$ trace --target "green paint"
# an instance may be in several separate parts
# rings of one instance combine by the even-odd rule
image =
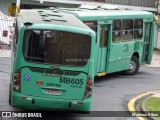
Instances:
[[[121,71],[129,69],[129,66],[132,55],[134,54],[138,55],[140,64],[150,63],[152,56],[153,51],[154,33],[153,14],[149,12],[142,11],[120,10],[83,10],[79,11],[67,11],[79,18],[82,21],[80,21],[74,17],[74,22],[73,22],[71,17],[68,18],[69,23],[68,24],[58,21],[51,23],[42,21],[42,23],[38,22],[28,27],[27,29],[50,30],[64,31],[87,35],[91,36],[91,50],[89,60],[85,66],[72,66],[58,65],[58,69],[64,72],[65,71],[80,72],[76,76],[69,74],[62,78],[58,77],[57,74],[51,72],[47,74],[46,71],[50,69],[53,65],[57,67],[57,65],[50,64],[46,64],[31,62],[27,62],[24,58],[23,51],[23,47],[24,31],[26,30],[26,26],[18,19],[19,34],[18,38],[18,42],[13,44],[14,54],[12,62],[11,92],[11,105],[17,107],[21,107],[33,109],[41,108],[50,109],[63,109],[67,110],[90,111],[92,96],[86,99],[84,96],[88,75],[94,80],[94,76],[101,72],[110,73]],[[127,29],[122,31],[122,29],[118,30],[117,31],[113,29],[113,21],[117,19],[122,22],[124,18],[125,19],[133,19],[134,22],[137,19],[143,19],[143,28],[135,30],[139,31],[134,33],[135,27],[132,32]],[[13,88],[14,76],[17,70],[21,70],[21,88],[20,92],[16,92]],[[93,31],[81,23],[87,21],[93,21],[97,22],[97,30]],[[61,93],[57,95],[46,94],[46,88],[50,90],[51,89],[59,89]],[[37,86],[37,80],[42,80],[45,85],[43,86]],[[23,78],[28,73],[31,77],[29,81],[23,80]],[[132,33],[132,37],[129,41],[125,35],[125,41],[122,38],[122,33],[131,37]],[[73,104],[69,107],[70,102],[78,102],[83,102],[83,104]],[[148,33],[148,27],[146,27],[146,21],[150,26],[150,30]],[[147,58],[144,62],[144,53],[147,52]],[[78,22],[77,26],[69,25],[76,22]],[[144,51],[147,45],[149,44],[148,51]],[[39,71],[33,71],[32,68],[38,68]],[[142,31],[143,31],[142,37],[138,34]],[[135,40],[134,38],[135,33],[138,37]],[[22,97],[27,97],[27,100],[23,100]],[[65,15],[65,14],[63,10],[59,12]],[[33,104],[33,99],[35,100],[35,104]],[[120,27],[122,28],[122,24]]]
[[[124,10],[82,10],[80,11],[75,11],[69,12],[75,14],[80,17],[78,18],[81,20],[86,22],[87,21],[95,21],[98,23],[97,36],[96,52],[96,56],[95,61],[96,61],[95,66],[96,72],[95,70],[95,75],[96,75],[100,72],[112,73],[129,69],[129,66],[132,55],[134,54],[138,55],[140,64],[150,64],[152,56],[153,51],[154,33],[154,24],[153,20],[154,16],[152,13],[144,11]],[[114,42],[111,40],[114,39],[112,35],[113,28],[113,21],[116,20],[120,20],[122,24],[123,19],[130,19],[134,21],[138,19],[142,19],[143,21],[142,29],[143,33],[142,38],[138,37],[134,39],[135,32],[134,34],[133,32],[133,39],[129,40],[122,40],[122,37],[120,37]],[[102,51],[100,46],[99,45],[101,41],[101,37],[100,29],[99,25],[106,25],[104,24],[110,25],[107,44],[107,49]],[[145,24],[146,22],[151,23],[151,30],[149,34],[150,35],[149,39],[150,39],[147,58],[149,59],[145,62],[144,61],[144,49],[145,45],[143,44],[140,45],[140,43],[144,43],[145,39],[145,33],[146,29]],[[100,57],[106,55],[107,58]],[[140,32],[138,28],[133,30],[138,30],[138,32]],[[105,69],[100,69],[104,67],[105,65]]]
[[[129,50],[129,44],[124,44],[124,48],[126,48],[122,51],[124,52],[128,52]]]
[[[19,32],[18,40],[18,44],[14,38],[14,53],[12,65],[13,65],[12,69],[11,84],[11,105],[15,107],[34,109],[59,109],[73,111],[90,111],[92,96],[85,98],[86,86],[87,81],[89,76],[93,79],[94,84],[94,69],[95,47],[95,33],[87,27],[78,19],[75,19],[86,27],[76,27],[69,24],[69,23],[65,26],[63,22],[58,24],[50,24],[47,22],[38,23],[34,23],[27,28],[19,19],[17,19]],[[50,30],[63,31],[81,34],[85,35],[90,36],[91,40],[91,45],[90,56],[85,66],[75,66],[59,65],[38,63],[25,60],[23,50],[26,44],[23,47],[24,38],[24,34],[25,30],[33,30]],[[14,86],[15,74],[20,69],[20,91],[18,92],[14,90]],[[42,81],[43,84],[40,86],[37,85],[38,81]],[[56,66],[59,70],[54,70],[51,66]],[[25,78],[27,74],[31,77],[29,79]],[[50,94],[53,92],[58,92],[55,90],[59,90],[59,92],[54,94]],[[83,104],[75,104],[78,102],[83,102]],[[27,97],[26,99],[22,99],[22,97]]]

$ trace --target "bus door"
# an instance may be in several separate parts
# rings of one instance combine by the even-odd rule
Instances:
[[[152,23],[150,22],[146,22],[145,25],[144,31],[145,29],[144,36],[143,51],[143,52],[142,56],[143,54],[142,61],[144,64],[149,64],[151,61],[150,57],[151,59],[150,54],[151,56],[150,51],[151,48],[152,50],[151,43],[152,45],[151,40],[151,27]]]
[[[99,77],[100,76],[105,75],[106,71],[107,63],[107,56],[108,50],[106,49],[108,49],[107,45],[108,47],[109,33],[110,25],[105,23],[106,22],[99,21],[98,24],[98,41],[99,39],[98,43],[99,41],[98,47],[99,45],[98,60],[98,67],[97,72]]]
[[[113,20],[112,28],[112,36],[110,40],[109,41],[108,50],[109,50],[107,58],[108,58],[108,63],[107,72],[110,73],[125,70],[129,68],[130,60],[132,54],[133,44],[134,43],[133,38],[133,20],[131,19],[126,19],[122,20]]]

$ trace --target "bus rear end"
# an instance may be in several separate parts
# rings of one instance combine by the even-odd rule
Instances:
[[[53,109],[60,110],[83,111],[89,112],[91,104],[94,75],[94,54],[95,34],[91,31],[89,29],[85,29],[67,26],[49,25],[44,24],[42,25],[34,24],[30,26],[22,26],[19,33],[19,37],[17,45],[17,50],[15,54],[14,68],[12,73],[11,90],[11,105],[15,107],[34,109]]]

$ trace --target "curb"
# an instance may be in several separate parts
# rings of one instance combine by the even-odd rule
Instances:
[[[152,97],[152,95],[150,95],[150,96],[143,100],[141,104],[141,109],[143,113],[148,114],[147,109],[146,111],[145,103],[148,99]],[[147,117],[151,120],[156,120],[156,118],[152,117]]]
[[[145,92],[138,95],[131,99],[128,104],[128,109],[131,113],[136,112],[135,104],[136,102],[137,101],[148,95],[153,95],[151,94],[160,92],[160,90],[155,90],[153,91]],[[136,117],[140,120],[145,120],[145,118],[143,117]]]

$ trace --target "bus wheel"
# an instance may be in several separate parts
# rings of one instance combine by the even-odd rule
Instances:
[[[128,75],[134,75],[138,72],[139,68],[139,60],[136,56],[132,56],[129,67],[129,69],[124,71],[125,74]]]
[[[9,93],[9,100],[8,101],[10,106],[11,104],[11,86],[10,84]]]

